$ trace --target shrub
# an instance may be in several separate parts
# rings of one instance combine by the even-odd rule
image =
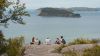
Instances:
[[[73,41],[68,44],[70,45],[81,44],[89,44],[90,42],[90,40],[81,38],[78,38]]]
[[[91,43],[99,43],[100,41],[100,39],[93,39],[92,38]]]
[[[70,51],[63,53],[63,56],[77,56],[77,53],[74,51]]]
[[[17,38],[10,39],[8,40],[8,44],[6,52],[8,56],[22,56],[23,49],[23,45],[24,39],[23,37],[15,37]]]
[[[0,55],[6,52],[6,47],[7,45],[5,43],[6,41],[3,34],[1,30],[0,31]]]
[[[84,52],[83,56],[100,56],[100,46],[96,45],[92,48],[84,50]]]
[[[61,53],[62,48],[66,47],[66,45],[63,44],[59,45],[59,46],[55,48],[56,49],[51,52],[55,53]]]
[[[78,38],[68,44],[69,45],[82,44],[92,44],[100,42],[100,39],[93,39],[89,40],[89,39]]]

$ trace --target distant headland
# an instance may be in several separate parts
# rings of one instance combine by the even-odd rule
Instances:
[[[67,10],[74,11],[100,11],[100,8],[95,8],[83,7],[74,7],[70,8],[67,8]]]
[[[60,8],[55,8],[45,7],[47,8],[42,8],[38,9],[39,12],[38,16],[51,16],[64,17],[81,17],[80,14],[73,13],[72,11],[66,9]]]

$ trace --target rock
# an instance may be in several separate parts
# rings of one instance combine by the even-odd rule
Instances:
[[[61,50],[61,53],[64,53],[70,51],[83,52],[85,49],[90,48],[91,48],[95,45],[93,44],[80,44],[78,45],[73,45],[66,47]]]
[[[42,16],[53,16],[66,17],[80,17],[80,14],[76,14],[66,9],[54,8],[41,8],[37,10],[40,10],[40,13],[37,15]]]
[[[25,50],[26,49],[24,53],[26,54],[23,56],[63,56],[61,54],[57,53],[53,53],[51,52],[54,48],[56,45],[31,45],[27,46],[26,44]]]
[[[42,44],[44,45],[27,45],[25,46],[25,50],[24,54],[26,54],[23,56],[64,56],[61,54],[69,51],[75,51],[76,52],[81,56],[84,50],[88,48],[91,48],[95,46],[95,44],[83,44],[73,45],[65,47],[61,50],[61,53],[55,53],[51,52],[53,51],[55,47],[59,47],[60,45],[53,44],[51,45],[46,45]],[[97,44],[100,45],[100,43]]]

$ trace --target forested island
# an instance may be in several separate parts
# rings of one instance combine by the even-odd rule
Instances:
[[[37,9],[41,12],[37,15],[40,16],[51,16],[64,17],[81,17],[80,14],[73,13],[73,12],[65,9],[59,8],[39,8],[41,9]]]

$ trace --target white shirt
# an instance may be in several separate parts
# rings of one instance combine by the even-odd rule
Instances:
[[[38,44],[39,42],[39,40],[37,39],[35,39],[35,43],[33,44]]]
[[[48,44],[46,45],[51,44],[51,39],[45,39],[45,44]]]

